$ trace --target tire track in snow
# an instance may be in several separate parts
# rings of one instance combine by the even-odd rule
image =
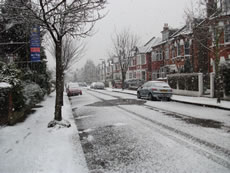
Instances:
[[[127,112],[135,116],[153,124],[164,129],[164,131],[161,129],[154,127],[157,131],[163,135],[168,137],[192,150],[205,157],[212,160],[217,163],[229,169],[230,169],[230,150],[217,145],[204,140],[196,137],[192,135],[162,123],[147,117],[125,108],[118,105],[114,105],[110,102],[111,106],[115,106],[126,112]],[[114,96],[107,93],[99,92],[100,91],[91,90],[92,92],[96,92],[102,94],[116,98],[120,98],[121,97]],[[108,101],[92,93],[86,92],[89,94],[104,102]],[[160,109],[153,107],[154,108],[160,110],[166,111],[170,113],[171,111]],[[151,108],[151,106],[147,106],[145,105],[143,106],[147,109]],[[179,137],[175,136],[179,134]],[[224,156],[225,158],[222,157]]]

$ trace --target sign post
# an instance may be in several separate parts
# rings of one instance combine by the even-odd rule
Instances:
[[[31,62],[39,62],[40,60],[40,44],[41,46],[40,41],[40,27],[38,26],[34,26],[32,29],[32,31],[30,37],[30,58]]]

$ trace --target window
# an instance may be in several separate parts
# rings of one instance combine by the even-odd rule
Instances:
[[[225,43],[230,42],[230,24],[226,25],[225,26],[224,36],[225,38]]]
[[[130,67],[134,66],[133,59],[132,57],[130,60]]]
[[[169,58],[169,48],[166,48],[165,53],[165,59],[168,60]]]
[[[163,51],[160,50],[156,51],[156,59],[157,61],[161,61],[162,59],[162,52]]]
[[[190,55],[190,48],[189,41],[186,41],[184,45],[184,54],[186,55]]]
[[[152,55],[152,61],[156,61],[156,52],[155,51],[151,53]]]
[[[177,44],[177,56],[180,56],[181,54],[181,47],[179,41]]]
[[[136,78],[136,72],[133,73],[133,78]]]
[[[142,66],[144,64],[146,64],[146,58],[145,54],[142,54],[141,57],[141,62]]]
[[[142,80],[145,80],[146,76],[146,75],[145,71],[142,71]]]
[[[175,48],[176,47],[172,46],[172,51],[171,49],[172,53],[172,58],[176,57],[175,56]]]
[[[160,76],[158,71],[156,71],[152,73],[152,80],[155,80],[159,78],[159,76]]]
[[[129,75],[129,79],[132,79],[132,72],[130,72]]]
[[[141,55],[138,55],[137,58],[137,65],[141,65]]]

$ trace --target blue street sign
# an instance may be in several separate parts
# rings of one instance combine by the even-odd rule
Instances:
[[[40,44],[41,46],[40,39],[40,27],[38,26],[36,26],[32,28],[32,31],[30,37],[30,50],[31,54],[30,52],[31,61],[34,62],[40,61]]]

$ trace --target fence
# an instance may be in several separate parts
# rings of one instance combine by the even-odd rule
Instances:
[[[203,74],[201,73],[187,73],[183,74],[171,74],[167,76],[169,85],[173,90],[173,92],[174,94],[192,96],[202,96],[203,92]]]

